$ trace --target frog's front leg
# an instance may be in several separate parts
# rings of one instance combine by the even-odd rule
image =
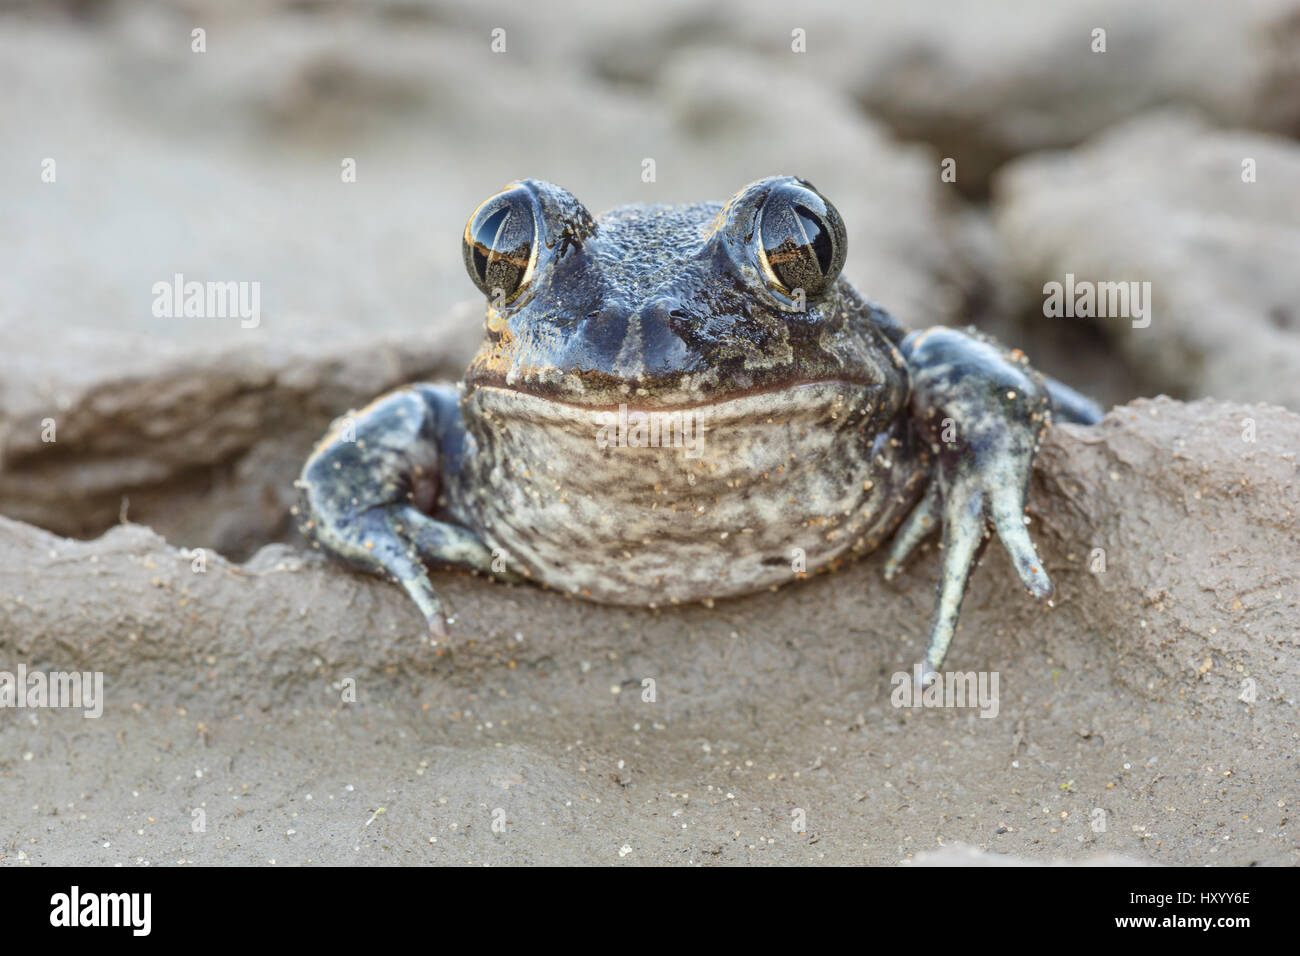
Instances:
[[[912,377],[911,413],[922,438],[929,443],[936,456],[935,474],[925,495],[898,531],[884,573],[891,579],[910,551],[941,523],[942,549],[939,593],[924,662],[924,681],[929,682],[941,666],[954,633],[968,579],[993,527],[1002,541],[1022,581],[1036,598],[1050,598],[1053,589],[1025,526],[1025,500],[1033,462],[1042,433],[1052,419],[1092,423],[1102,414],[1090,400],[1033,370],[1019,351],[1008,351],[978,334],[941,327],[907,335],[899,345]]]
[[[447,481],[458,473],[467,442],[454,388],[418,385],[398,389],[336,424],[308,458],[298,481],[300,527],[304,535],[335,557],[359,569],[391,579],[402,586],[425,616],[434,644],[447,637],[445,608],[429,579],[424,562],[456,565],[491,572],[491,550],[468,528],[429,517]]]

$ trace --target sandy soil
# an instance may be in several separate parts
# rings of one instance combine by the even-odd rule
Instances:
[[[656,612],[598,607],[542,591],[447,572],[438,579],[457,611],[455,647],[440,654],[423,642],[417,616],[397,589],[275,544],[241,567],[213,556],[205,571],[144,527],[125,525],[92,542],[75,542],[0,518],[0,658],[43,668],[103,670],[108,705],[98,721],[65,711],[0,710],[0,849],[4,862],[117,864],[316,863],[898,863],[958,843],[1032,860],[1088,860],[1102,854],[1165,864],[1297,864],[1297,635],[1300,511],[1294,448],[1300,447],[1300,416],[1272,407],[1142,400],[1112,412],[1099,427],[1051,430],[1029,509],[1059,594],[1049,609],[1024,595],[1000,550],[991,547],[976,575],[949,667],[1000,673],[999,713],[892,707],[890,675],[909,668],[919,651],[936,572],[932,548],[892,587],[882,583],[879,558],[751,598]],[[1243,420],[1255,422],[1255,442],[1243,442]],[[1106,549],[1106,571],[1098,573],[1093,548]],[[643,700],[644,679],[655,681],[655,701]],[[205,831],[193,832],[194,810],[204,810]]]

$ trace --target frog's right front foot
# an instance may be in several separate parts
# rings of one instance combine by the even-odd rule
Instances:
[[[354,414],[341,418],[308,458],[296,486],[299,490],[298,516],[302,533],[330,554],[355,567],[388,578],[401,585],[424,615],[433,644],[447,638],[447,613],[427,574],[426,563],[449,564],[491,572],[492,551],[469,529],[430,517],[448,464],[457,469],[465,438],[454,389],[431,386],[411,386],[394,391]]]
[[[907,557],[928,534],[942,528],[939,592],[922,669],[922,684],[935,680],[953,638],[970,575],[992,532],[1001,540],[1020,579],[1034,597],[1045,600],[1053,594],[1050,579],[1025,526],[1025,507],[1032,467],[1042,433],[1055,414],[1062,420],[1091,423],[1101,418],[1101,410],[1086,397],[1035,372],[1019,351],[1009,351],[977,333],[941,327],[908,334],[899,347],[912,373],[912,412],[919,432],[932,446],[935,456],[934,476],[924,497],[898,530],[884,574],[891,579]]]

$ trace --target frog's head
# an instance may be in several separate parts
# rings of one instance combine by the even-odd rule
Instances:
[[[490,386],[585,407],[695,405],[822,381],[877,386],[888,377],[886,353],[863,316],[867,307],[840,274],[848,247],[845,226],[835,207],[806,180],[775,176],[749,185],[724,204],[628,205],[594,218],[567,190],[534,179],[516,182],[480,205],[467,222],[462,250],[469,276],[487,297],[487,337],[465,376],[466,389]]]

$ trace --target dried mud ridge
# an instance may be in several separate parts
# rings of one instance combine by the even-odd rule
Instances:
[[[117,677],[153,672],[160,680],[188,678],[193,659],[215,659],[220,669],[266,675],[235,690],[211,686],[216,699],[280,703],[308,690],[325,668],[473,683],[507,658],[519,667],[607,653],[653,653],[666,641],[681,668],[696,652],[684,636],[727,635],[746,619],[755,639],[770,636],[773,654],[792,644],[783,634],[827,644],[846,642],[862,662],[891,660],[922,646],[924,607],[933,585],[932,561],[920,560],[893,588],[880,581],[878,557],[756,597],[656,611],[602,607],[530,586],[505,585],[450,570],[438,578],[455,606],[455,637],[449,654],[428,647],[416,614],[396,587],[334,566],[317,555],[288,545],[269,545],[243,565],[207,552],[204,573],[195,572],[194,551],[172,547],[149,528],[125,524],[90,542],[65,539],[9,519],[0,519],[5,546],[0,552],[0,649],[30,661],[104,671]],[[1096,429],[1060,426],[1048,433],[1035,476],[1029,515],[1059,593],[1051,608],[1035,604],[1017,585],[999,548],[991,545],[976,576],[952,665],[999,661],[1007,668],[1031,644],[1112,667],[1117,684],[1159,698],[1171,682],[1198,684],[1245,671],[1280,694],[1296,675],[1297,587],[1300,505],[1295,456],[1300,444],[1300,416],[1276,407],[1155,399],[1114,409]],[[1018,636],[997,620],[1029,625]]]
[[[936,573],[932,546],[892,587],[882,582],[879,557],[768,594],[657,612],[596,606],[528,586],[505,586],[456,572],[437,577],[456,611],[454,647],[442,654],[426,644],[418,615],[395,586],[346,571],[289,545],[270,545],[242,566],[211,555],[205,572],[147,528],[127,524],[87,543],[0,518],[0,661],[105,672],[107,709],[101,722],[52,714],[35,730],[0,712],[0,797],[32,804],[42,759],[88,762],[73,790],[95,774],[152,773],[180,805],[193,798],[193,768],[220,759],[234,781],[261,769],[281,811],[308,789],[362,776],[388,804],[411,803],[406,825],[392,818],[381,860],[445,860],[420,828],[449,825],[434,795],[475,813],[508,791],[518,814],[565,829],[498,843],[483,820],[476,836],[459,830],[466,855],[505,862],[617,859],[610,841],[639,846],[636,862],[751,861],[760,850],[735,816],[746,812],[786,839],[763,859],[895,862],[952,841],[1041,858],[1081,859],[1103,852],[1165,862],[1300,863],[1289,817],[1297,774],[1300,497],[1296,469],[1300,416],[1276,407],[1152,399],[1114,409],[1097,428],[1054,427],[1045,441],[1029,504],[1032,527],[1058,591],[1050,609],[1024,594],[1000,549],[991,546],[975,576],[949,667],[1000,672],[1003,697],[995,720],[956,710],[902,711],[889,706],[890,675],[909,668],[920,651]],[[816,806],[817,833],[790,841],[786,806]],[[682,834],[671,808],[687,790],[695,795],[696,827]],[[234,859],[255,861],[265,849],[251,830]],[[1097,805],[1107,809],[1112,828],[1098,835],[1085,824]],[[46,859],[116,858],[54,845]],[[325,839],[313,849],[315,861],[347,858]],[[572,821],[574,792],[584,793],[584,825]],[[358,703],[341,702],[346,679],[355,681]],[[644,678],[655,679],[657,701],[642,701]],[[167,852],[221,858],[163,843]],[[713,787],[742,792],[734,806]],[[63,788],[65,769],[43,780]],[[418,762],[433,779],[410,777]]]

